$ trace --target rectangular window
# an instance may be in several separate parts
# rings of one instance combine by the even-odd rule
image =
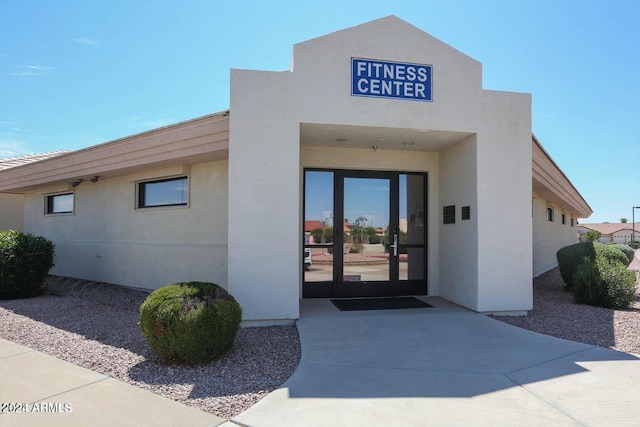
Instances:
[[[554,209],[550,207],[547,207],[547,221],[550,222],[554,222]]]
[[[455,205],[451,205],[449,206],[444,206],[443,209],[443,223],[446,224],[455,224],[455,209],[456,211]]]
[[[566,225],[566,214],[562,213],[561,217],[562,221],[562,225]]]
[[[74,212],[74,193],[62,193],[64,194],[47,195],[45,198],[45,215],[64,214],[70,214]]]
[[[572,218],[571,217],[570,222],[571,227],[574,227],[575,225],[574,218]]]
[[[187,206],[188,202],[188,177],[178,177],[159,180],[142,182],[138,183],[138,208],[178,206]]]

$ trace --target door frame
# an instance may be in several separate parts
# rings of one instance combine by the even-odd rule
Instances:
[[[305,214],[306,192],[306,172],[310,171],[329,172],[333,173],[333,210],[334,214],[333,235],[333,243],[324,245],[304,245],[304,248],[331,247],[333,251],[333,280],[321,282],[305,282],[303,271],[302,298],[332,298],[375,297],[409,295],[426,295],[428,290],[428,230],[426,216],[428,205],[428,172],[364,170],[314,168],[303,168],[303,224],[307,219]],[[344,280],[343,268],[344,256],[343,250],[344,192],[344,184],[345,178],[356,178],[389,179],[390,188],[389,197],[389,226],[394,228],[393,233],[399,233],[400,212],[399,177],[404,174],[409,175],[419,175],[423,177],[423,208],[425,213],[424,224],[424,245],[399,245],[398,249],[406,249],[411,246],[424,248],[424,257],[422,261],[424,266],[424,278],[419,280],[400,280],[399,273],[400,253],[395,256],[389,255],[389,281],[361,281],[353,282]],[[336,218],[340,218],[339,222],[336,226]]]
[[[332,295],[337,298],[369,296],[395,296],[397,292],[399,271],[398,261],[399,257],[389,253],[388,262],[388,279],[376,281],[345,281],[344,266],[344,234],[342,227],[345,216],[344,212],[345,194],[344,182],[349,178],[362,179],[385,179],[389,181],[389,223],[390,233],[396,233],[399,226],[399,201],[398,180],[399,174],[394,172],[380,171],[340,170],[334,172],[334,233],[333,240],[334,246],[333,269],[334,274]],[[341,218],[340,226],[336,227],[335,218]]]

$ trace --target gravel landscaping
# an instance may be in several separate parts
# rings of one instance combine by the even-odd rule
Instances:
[[[137,309],[148,293],[110,285],[55,279],[49,282],[52,294],[30,299],[0,301],[0,337],[26,346],[123,381],[224,418],[230,418],[245,410],[286,381],[297,367],[300,359],[300,346],[296,327],[266,327],[241,329],[232,350],[220,359],[208,365],[195,367],[163,366],[147,344],[137,325],[139,316]],[[564,291],[559,271],[555,269],[534,280],[534,307],[527,317],[494,317],[498,320],[530,330],[557,337],[620,350],[640,355],[640,293],[629,309],[614,310],[575,304],[571,293]],[[630,269],[640,270],[640,250]]]
[[[636,250],[636,256],[629,268],[636,271],[637,282],[636,298],[629,308],[622,310],[616,310],[573,303],[573,294],[564,290],[564,284],[557,268],[550,271],[534,279],[534,288],[533,309],[525,316],[516,317],[504,316],[494,316],[495,319],[529,330],[561,338],[598,346],[611,348],[640,355],[640,272],[640,250]]]
[[[0,301],[0,337],[109,376],[224,418],[231,418],[250,407],[289,378],[299,363],[300,348],[296,327],[266,327],[241,329],[230,352],[211,364],[196,367],[168,366],[162,365],[147,343],[137,325],[139,318],[137,309],[146,296],[144,292],[103,284],[68,281],[49,288],[57,294],[28,299]]]

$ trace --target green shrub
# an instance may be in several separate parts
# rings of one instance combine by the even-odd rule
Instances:
[[[596,230],[586,230],[588,231],[584,234],[585,238],[588,242],[593,242],[599,240],[602,235],[602,233]]]
[[[560,273],[562,278],[565,283],[565,289],[569,290],[573,289],[573,276],[579,264],[587,257],[592,259],[595,258],[595,250],[593,242],[584,242],[562,247],[556,254]]]
[[[149,344],[164,363],[191,365],[208,363],[230,350],[235,340],[242,317],[242,309],[233,297],[224,289],[216,284],[204,282],[187,282],[169,285],[159,289],[150,294],[140,307],[140,327]]]
[[[626,267],[631,262],[626,254],[619,248],[615,246],[601,244],[596,242],[595,244],[596,255],[602,255],[609,260],[619,262]]]
[[[380,244],[382,240],[382,237],[374,234],[370,235],[369,236],[369,243],[372,244]]]
[[[0,300],[7,299],[27,298],[39,296],[46,290],[46,279],[49,271],[54,265],[54,244],[43,237],[37,237],[31,234],[27,234],[14,230],[0,232]]]
[[[597,255],[595,259],[585,257],[583,261],[577,268],[574,275],[574,299],[577,303],[593,305],[608,308],[626,308],[635,298],[636,290],[635,273],[627,269],[624,264],[617,261],[612,261],[601,255]]]
[[[583,261],[586,256],[593,260],[597,254],[601,254],[610,260],[614,260],[627,265],[628,259],[626,255],[620,250],[611,246],[596,242],[584,242],[567,246],[560,249],[556,255],[559,267],[560,273],[565,283],[565,290],[572,290],[574,283],[573,276],[577,268]]]
[[[621,251],[626,255],[627,261],[625,262],[625,266],[629,266],[633,260],[635,255],[634,254],[634,250],[629,246],[624,244],[612,242],[608,243],[607,242],[607,247],[610,247],[615,248]]]
[[[628,245],[629,246],[633,249],[639,249],[640,247],[640,242],[633,240],[635,241],[630,241]]]

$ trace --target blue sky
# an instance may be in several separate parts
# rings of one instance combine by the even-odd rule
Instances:
[[[167,0],[143,1],[4,0],[0,7],[0,158],[63,149],[73,150],[229,108],[229,68],[288,70],[293,44],[393,13],[482,63],[484,88],[533,93],[533,132],[592,207],[595,213],[586,222],[617,222],[622,216],[631,219],[631,206],[640,206],[640,27],[640,2],[633,0],[587,0],[385,1],[324,1],[320,2]]]

